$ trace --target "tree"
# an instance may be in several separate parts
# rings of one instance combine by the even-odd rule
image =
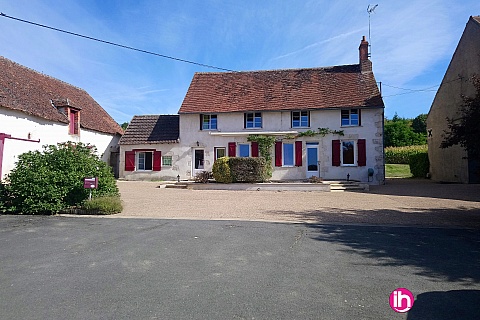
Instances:
[[[413,131],[412,124],[412,120],[399,117],[396,113],[392,119],[392,120],[385,119],[384,127],[385,147],[398,147],[414,145],[421,145],[426,144],[426,133],[418,133]]]
[[[412,128],[415,133],[419,133],[424,134],[426,135],[427,129],[426,120],[427,122],[427,114],[421,114],[412,120]]]
[[[121,124],[122,129],[125,130],[127,129],[129,123],[127,122],[125,122]]]
[[[476,76],[472,76],[471,80],[476,90],[476,95],[473,97],[469,97],[462,95],[463,104],[460,108],[460,113],[459,118],[447,118],[447,125],[448,129],[444,131],[443,137],[444,139],[439,146],[442,148],[447,148],[456,145],[461,145],[467,153],[467,158],[473,160],[480,160],[480,89],[480,79]]]
[[[19,213],[35,214],[40,213],[56,213],[61,210],[69,207],[78,205],[89,197],[90,190],[83,189],[83,177],[98,177],[98,189],[92,191],[93,196],[111,196],[118,195],[118,189],[111,168],[97,156],[95,147],[88,144],[67,142],[43,147],[43,152],[37,151],[31,151],[20,155],[15,167],[7,177],[6,184],[1,187],[0,194],[1,210]]]

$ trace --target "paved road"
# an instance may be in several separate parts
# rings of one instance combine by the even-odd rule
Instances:
[[[216,221],[74,217],[0,216],[0,319],[410,319],[478,319],[480,300],[480,233],[473,229],[462,229],[324,224],[300,224],[235,221]],[[414,293],[416,300],[414,307],[408,314],[396,314],[388,306],[388,296],[397,287],[406,287]]]

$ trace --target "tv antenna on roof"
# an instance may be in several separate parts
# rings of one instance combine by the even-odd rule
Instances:
[[[368,38],[370,53],[369,52],[368,56],[371,57],[371,26],[370,19],[371,13],[374,13],[374,11],[378,5],[379,4],[374,5],[370,5],[370,3],[367,8],[367,12],[369,16],[369,25]]]

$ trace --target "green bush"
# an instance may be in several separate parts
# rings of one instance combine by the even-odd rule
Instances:
[[[223,183],[231,183],[233,182],[233,178],[231,174],[229,163],[229,158],[227,157],[224,157],[217,159],[214,164],[212,170],[213,176],[216,182]]]
[[[427,145],[412,145],[414,146],[398,147],[389,147],[385,148],[385,162],[388,164],[409,164],[409,159],[411,155],[419,153],[423,153],[428,152]]]
[[[93,198],[90,200],[86,200],[82,202],[82,209],[90,211],[94,214],[110,214],[119,213],[123,210],[123,206],[121,200],[119,196],[105,196],[101,197]]]
[[[422,153],[418,153],[410,155],[409,162],[410,170],[413,176],[413,177],[422,178],[426,178],[428,173],[429,173],[429,160],[427,151]]]
[[[65,208],[76,206],[89,197],[89,190],[83,188],[83,177],[98,177],[98,189],[92,189],[93,197],[118,195],[118,189],[111,168],[97,156],[95,147],[87,144],[67,142],[43,147],[43,152],[37,151],[31,151],[20,155],[15,167],[7,177],[1,197],[7,198],[8,203],[4,211],[13,213],[36,214],[54,214]]]
[[[229,160],[229,165],[231,174],[234,182],[246,182],[250,183],[257,182],[263,182],[267,180],[267,173],[266,162],[265,158],[261,157],[230,157]]]

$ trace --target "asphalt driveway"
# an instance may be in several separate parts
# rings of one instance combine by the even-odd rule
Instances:
[[[113,219],[77,217],[0,216],[0,318],[7,319],[408,319],[479,319],[480,299],[480,235],[476,230],[462,229],[345,225],[325,225],[232,221],[216,221],[145,219]],[[389,294],[398,287],[408,288],[417,300],[409,314],[395,313],[388,304]]]

